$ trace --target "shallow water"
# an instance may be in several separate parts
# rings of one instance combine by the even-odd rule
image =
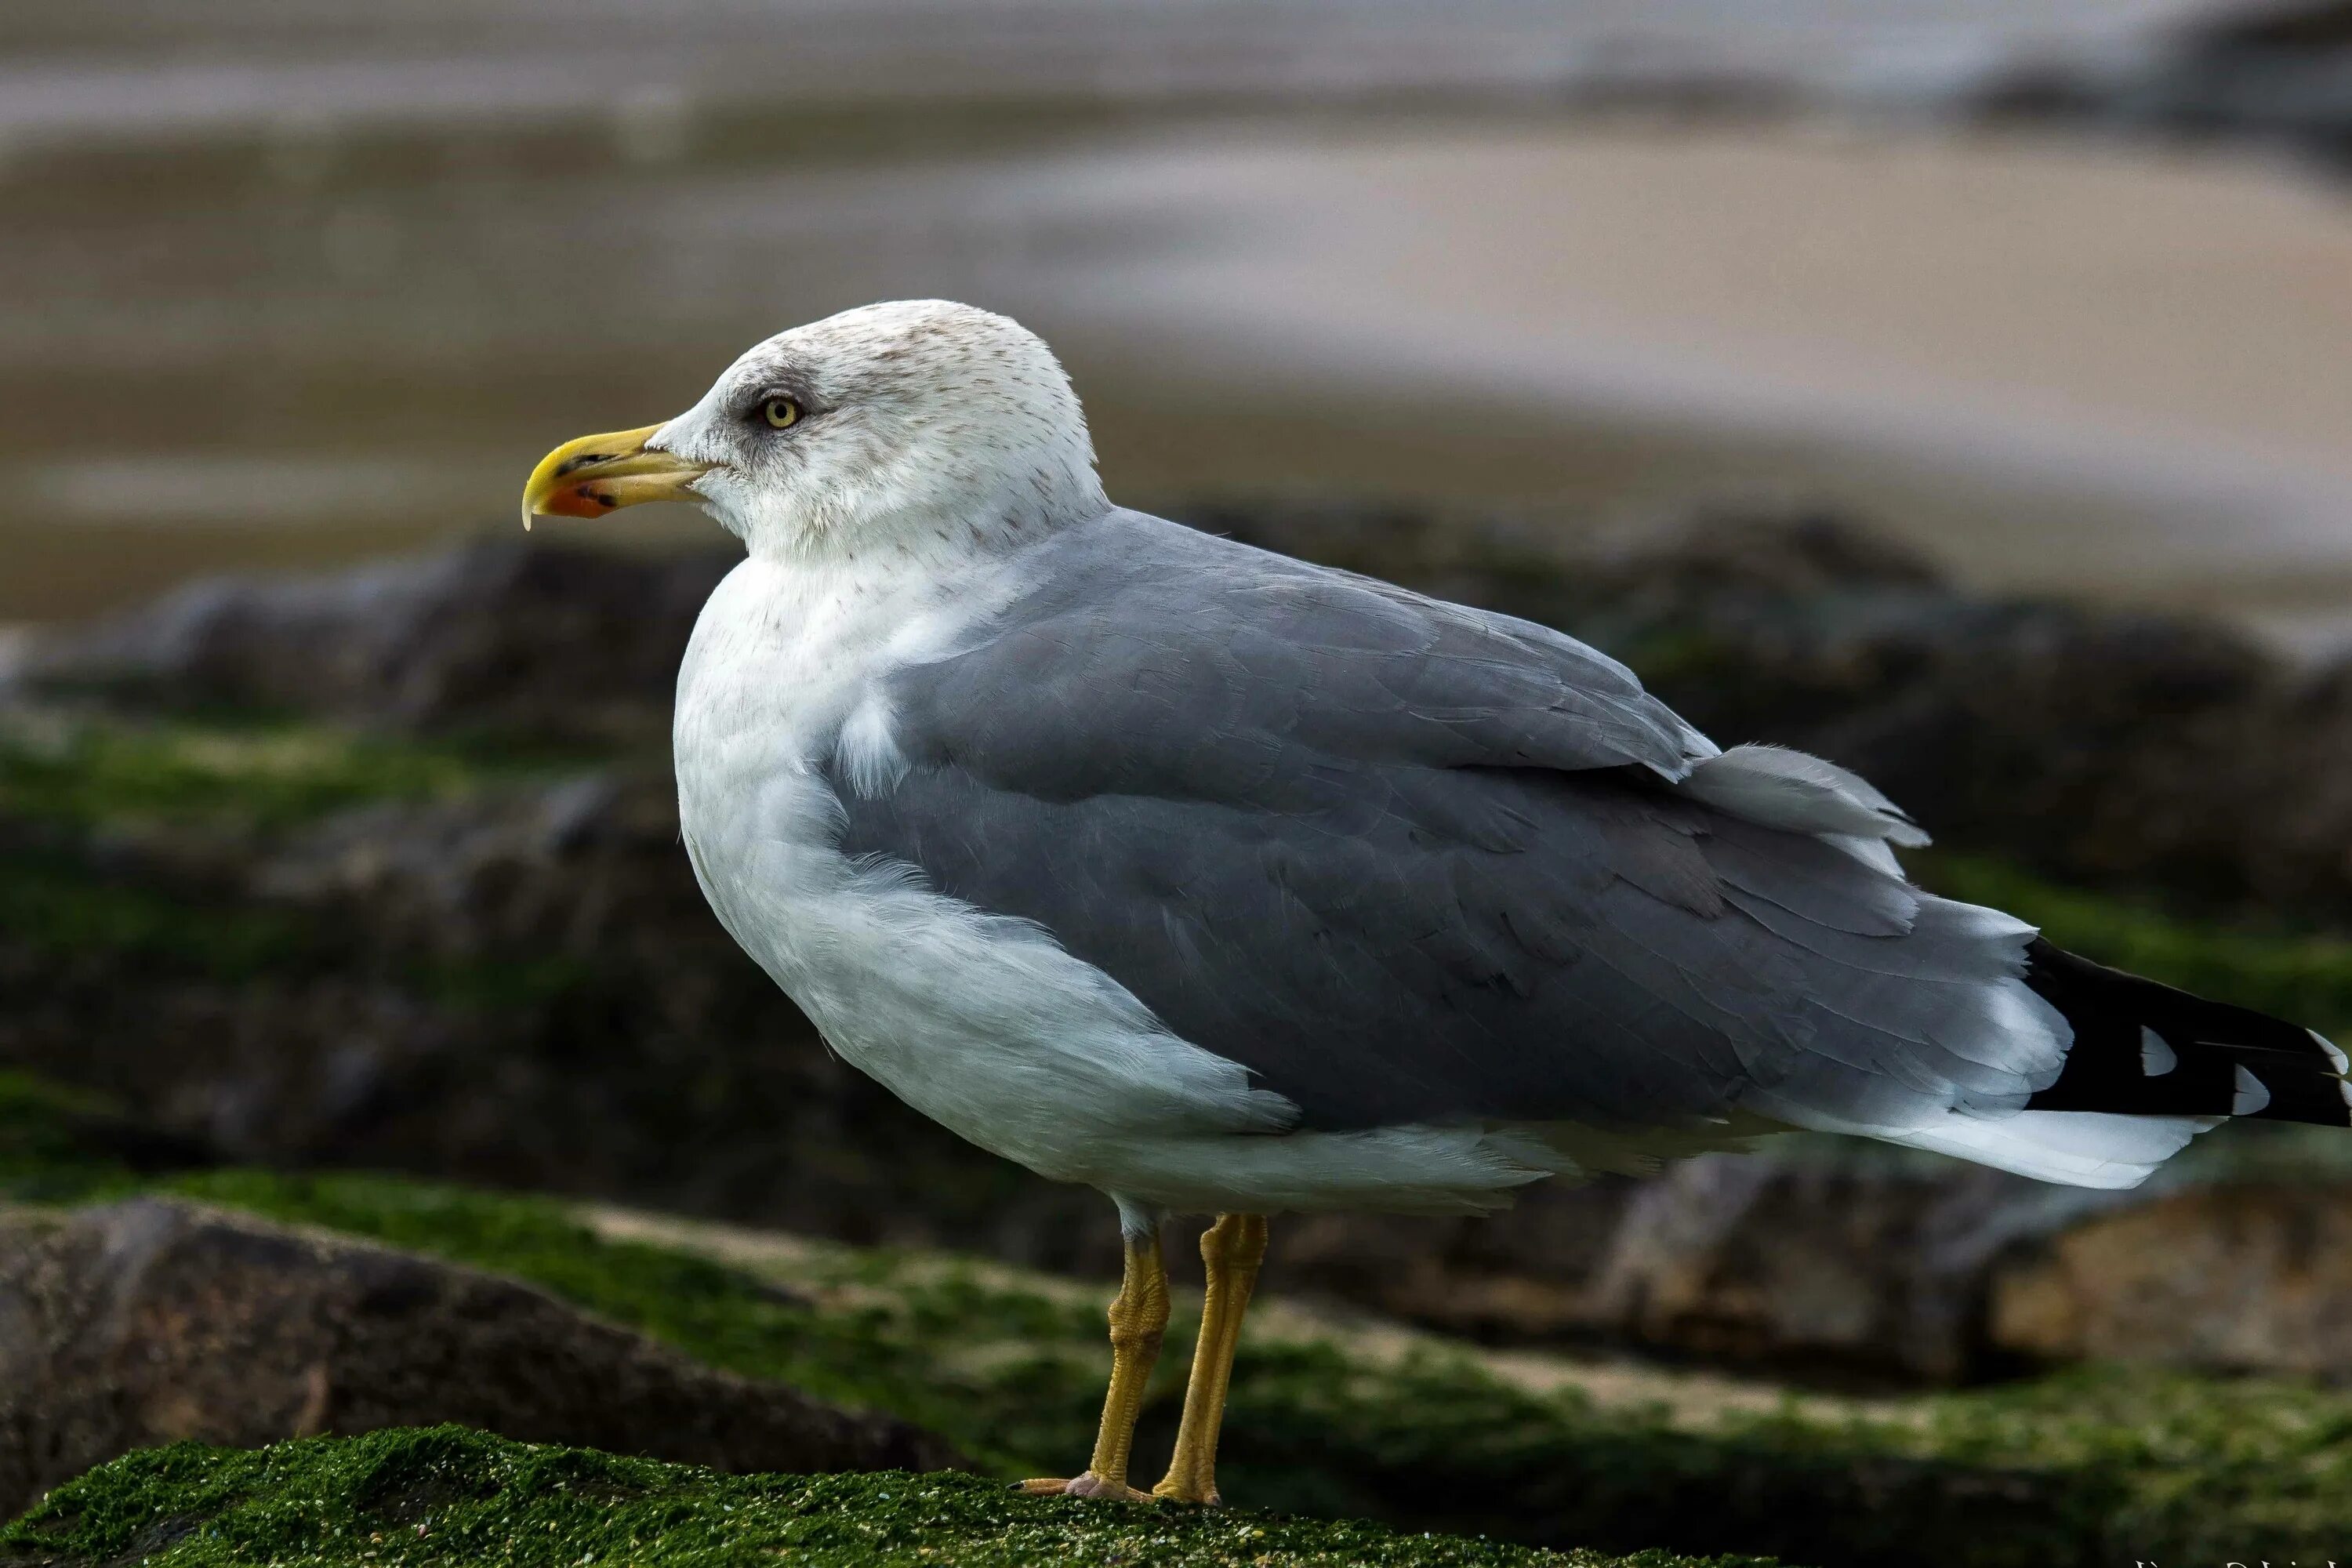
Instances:
[[[78,614],[222,563],[330,562],[509,522],[523,472],[555,440],[673,413],[746,344],[789,323],[879,296],[945,293],[1013,311],[1054,339],[1086,394],[1114,493],[1141,503],[1279,489],[1523,504],[1569,528],[1642,522],[1713,497],[1831,502],[1867,511],[1984,583],[2215,607],[2315,646],[2352,621],[2352,215],[2340,195],[2258,161],[1948,135],[1915,124],[1606,115],[1497,90],[1571,75],[1607,30],[1544,31],[1553,9],[1494,4],[1433,63],[1407,29],[1313,35],[1296,8],[1160,7],[1155,35],[1108,30],[1080,4],[1011,5],[992,30],[948,7],[908,41],[909,6],[807,12],[795,36],[767,7],[700,0],[649,32],[635,6],[572,11],[557,38],[537,0],[447,7],[229,6],[197,27],[179,9],[107,0],[43,16],[1,64],[0,485],[0,620]],[[1834,36],[1847,78],[1979,47],[2003,6],[1952,5],[1906,32],[1789,25],[1743,60]],[[612,536],[669,542],[708,526],[669,508],[597,525]],[[2071,15],[2085,31],[2183,8],[2117,3]],[[1702,5],[1674,13],[1707,38]]]

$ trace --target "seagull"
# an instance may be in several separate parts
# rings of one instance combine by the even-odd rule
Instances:
[[[746,549],[701,611],[680,669],[673,744],[685,849],[716,917],[846,1060],[957,1134],[1052,1180],[1093,1185],[1118,1205],[1125,1246],[1102,1426],[1083,1473],[1021,1483],[1032,1494],[1216,1503],[1215,1456],[1235,1346],[1276,1213],[1492,1211],[1537,1180],[1621,1171],[1793,1128],[1872,1137],[2067,1184],[2126,1187],[2227,1117],[2352,1125],[2346,1054],[2315,1032],[2085,962],[2007,914],[1942,899],[1908,882],[1894,852],[1927,836],[1853,772],[1790,749],[1712,743],[1607,656],[1552,629],[1258,550],[1108,502],[1072,384],[1044,342],[1005,316],[939,300],[875,304],[781,333],[744,353],[692,408],[664,424],[565,443],[530,475],[522,516],[592,517],[656,500],[697,502]],[[1171,1312],[1161,1229],[1176,1215],[1204,1215],[1205,1301],[1171,1469],[1149,1493],[1129,1484],[1132,1430]]]

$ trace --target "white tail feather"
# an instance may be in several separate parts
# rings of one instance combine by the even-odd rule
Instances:
[[[2077,1111],[2028,1110],[1996,1119],[1955,1114],[1925,1129],[1872,1133],[1885,1142],[1937,1152],[2044,1181],[2084,1187],[2125,1188],[2136,1186],[2198,1134],[2218,1124],[2221,1118],[2150,1117]]]

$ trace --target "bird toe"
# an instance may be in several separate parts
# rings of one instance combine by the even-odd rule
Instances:
[[[1133,1502],[1151,1502],[1159,1500],[1153,1493],[1143,1491],[1122,1483],[1115,1486],[1087,1471],[1075,1478],[1066,1479],[1046,1478],[1033,1479],[1013,1483],[1012,1489],[1031,1497],[1056,1497],[1105,1498]]]

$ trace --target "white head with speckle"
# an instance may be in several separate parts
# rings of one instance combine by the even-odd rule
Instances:
[[[660,426],[571,442],[544,459],[525,494],[525,512],[595,515],[646,499],[698,500],[756,554],[862,552],[897,547],[921,553],[1003,543],[1106,510],[1085,418],[1065,372],[1043,341],[1009,318],[950,301],[916,300],[864,306],[781,333],[745,353],[692,408]]]

